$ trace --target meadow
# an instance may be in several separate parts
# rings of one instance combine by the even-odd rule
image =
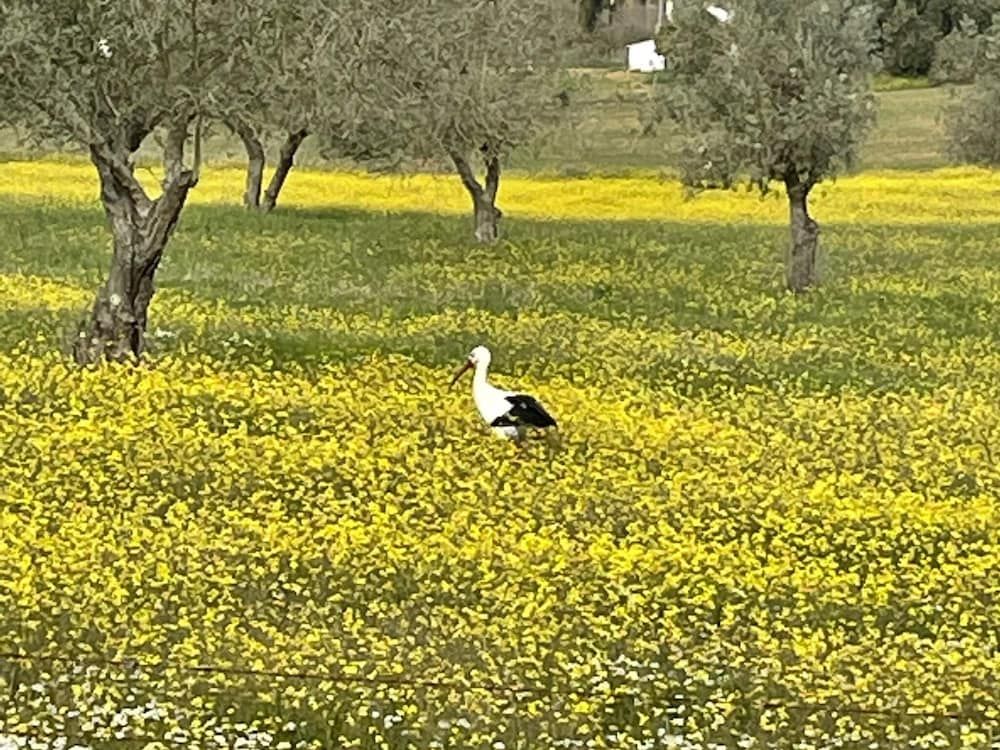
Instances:
[[[823,286],[803,297],[782,292],[786,204],[735,192],[686,199],[678,186],[649,176],[562,179],[514,175],[501,185],[505,238],[492,248],[473,245],[466,199],[456,179],[297,171],[277,214],[256,217],[237,208],[241,173],[219,167],[207,171],[163,264],[151,313],[148,366],[77,369],[63,352],[108,263],[108,244],[90,167],[75,161],[0,163],[0,730],[12,747],[455,748],[987,748],[1000,736],[1000,467],[1000,203],[1000,178],[979,170],[870,172],[821,187],[813,200],[826,252]],[[493,348],[495,380],[536,394],[560,421],[559,439],[517,449],[490,436],[478,420],[467,385],[446,387],[454,368],[480,342]]]
[[[674,167],[681,141],[668,125],[654,133],[643,133],[657,85],[656,74],[579,68],[575,71],[582,89],[574,94],[571,125],[558,128],[530,146],[513,154],[510,166],[515,170],[536,174],[582,177],[590,175],[629,176],[637,172],[668,172]],[[931,87],[921,80],[877,76],[874,82],[879,119],[860,156],[865,169],[899,169],[922,170],[947,166],[942,125],[942,109],[957,98],[966,87],[950,85]],[[239,165],[246,159],[242,143],[224,128],[215,127],[206,136],[206,152],[216,164]],[[64,144],[41,149],[35,144],[28,148],[11,132],[0,129],[0,157],[35,158],[42,152],[65,158]],[[305,141],[296,159],[298,164],[317,169],[352,167],[348,162],[327,158],[315,137]],[[140,163],[159,164],[159,147],[151,141],[139,151]],[[276,158],[281,136],[275,133],[267,144],[272,159]],[[446,160],[441,166],[446,172],[452,168]]]

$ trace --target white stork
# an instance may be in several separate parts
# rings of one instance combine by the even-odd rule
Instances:
[[[540,428],[555,427],[556,422],[535,398],[527,394],[500,389],[487,382],[487,373],[491,360],[491,351],[484,346],[477,346],[469,354],[466,362],[456,373],[451,382],[452,387],[465,371],[474,368],[473,387],[473,397],[477,408],[482,417],[496,435],[503,438],[521,441],[530,427]]]

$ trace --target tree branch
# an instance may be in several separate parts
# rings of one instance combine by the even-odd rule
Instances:
[[[193,146],[194,150],[193,161],[193,172],[195,183],[199,179],[202,162],[202,114],[199,112],[195,119],[194,134],[194,142]]]
[[[483,194],[483,189],[477,180],[473,171],[467,160],[462,155],[455,151],[451,151],[450,155],[464,186],[473,198],[479,200]]]
[[[175,228],[189,191],[197,184],[197,176],[193,170],[181,169],[172,180],[164,186],[164,191],[154,203],[148,221],[144,245],[137,258],[137,268],[139,277],[147,270],[150,264],[158,263],[161,254]]]
[[[152,202],[139,182],[135,177],[132,166],[119,155],[105,141],[90,144],[91,159],[97,168],[101,179],[102,191],[106,197],[113,199],[119,197],[119,192],[124,191],[140,213],[146,214],[152,206]]]
[[[163,159],[165,171],[164,182],[164,190],[179,179],[184,169],[184,150],[188,132],[189,116],[182,116],[169,127],[164,146]]]
[[[233,115],[225,118],[224,122],[227,127],[240,138],[244,145],[249,148],[251,145],[256,146],[260,146],[260,139],[257,133],[247,120],[242,117]]]
[[[501,169],[499,158],[496,156],[491,156],[486,161],[486,169],[485,196],[491,204],[495,203],[499,185]]]
[[[25,92],[23,96],[31,96],[30,105],[46,116],[51,123],[56,123],[64,127],[68,134],[69,139],[78,141],[82,145],[91,148],[96,138],[92,127],[79,114],[74,108],[56,108],[43,97],[32,96]]]

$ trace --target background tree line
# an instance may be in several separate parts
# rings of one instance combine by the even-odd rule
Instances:
[[[873,52],[883,71],[891,75],[912,77],[927,76],[935,83],[949,82],[966,83],[973,80],[981,35],[992,27],[992,15],[1000,11],[1000,0],[869,0],[854,5],[867,7]],[[616,11],[632,6],[655,6],[657,0],[577,0],[578,22],[582,31],[592,38],[603,37],[615,60],[620,56],[620,45],[651,35],[653,31],[648,20],[656,17],[656,13],[644,13],[644,23],[615,24]],[[675,4],[678,9],[694,7],[699,8],[706,4],[701,0],[680,0]],[[717,3],[735,8],[743,4],[735,0]]]

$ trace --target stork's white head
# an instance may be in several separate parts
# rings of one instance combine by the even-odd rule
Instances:
[[[491,352],[487,347],[481,345],[474,347],[467,358],[474,366],[481,365],[488,366],[491,361]]]
[[[464,365],[455,373],[450,385],[453,386],[458,380],[464,372],[475,367],[488,367],[491,361],[491,352],[487,347],[480,345],[471,350]]]

